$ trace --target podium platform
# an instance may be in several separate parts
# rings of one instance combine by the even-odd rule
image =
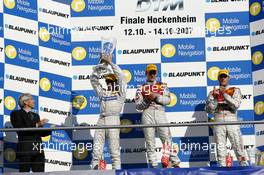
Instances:
[[[44,173],[34,173],[32,174],[43,175],[263,175],[264,173],[264,167],[256,166],[250,166],[248,167],[238,167],[226,168],[214,167],[192,168],[184,168],[156,169],[134,169],[116,170],[98,171],[96,170],[68,171],[48,172]],[[7,175],[20,175],[27,174],[29,173],[4,173]]]

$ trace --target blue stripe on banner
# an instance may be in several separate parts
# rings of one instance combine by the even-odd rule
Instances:
[[[0,63],[0,70],[3,70],[1,71],[0,72],[0,88],[3,88],[4,86],[4,64],[2,63]]]
[[[259,45],[251,48],[252,60],[252,71],[256,71],[264,69],[264,63],[263,59],[264,51],[264,44],[260,45]]]
[[[71,2],[71,0],[53,0],[53,1],[65,4],[69,5]]]
[[[260,167],[257,167],[250,166],[246,167],[242,167],[222,168],[217,167],[195,168],[179,168],[157,169],[136,169],[122,170],[118,170],[116,171],[116,175],[143,175],[147,174],[164,175],[172,175],[170,174],[177,175],[187,175],[185,174],[192,175],[209,175],[207,174],[214,175],[249,175],[254,173],[254,175],[262,175],[264,172],[264,168]]]

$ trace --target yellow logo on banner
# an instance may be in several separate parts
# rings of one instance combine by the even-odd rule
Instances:
[[[16,48],[14,46],[10,45],[9,45],[5,47],[5,53],[8,58],[12,59],[16,58],[17,54]]]
[[[216,67],[212,67],[208,70],[207,74],[208,72],[208,78],[212,80],[213,81],[217,81],[218,79],[218,73],[220,70],[220,68]]]
[[[214,18],[211,18],[207,20],[206,23],[206,28],[211,32],[215,32],[219,29],[221,25],[218,19]]]
[[[75,96],[72,102],[73,107],[80,110],[84,109],[87,105],[87,99],[85,97],[80,95],[81,96]]]
[[[49,136],[41,137],[41,140],[44,142],[48,142],[50,140],[51,136],[50,134]]]
[[[9,110],[14,110],[16,106],[16,100],[11,96],[7,96],[4,101],[4,103],[5,107]]]
[[[259,101],[255,104],[254,109],[255,113],[258,115],[262,115],[264,112],[264,102],[263,101]]]
[[[48,78],[45,77],[41,79],[40,82],[40,88],[44,91],[46,92],[50,90],[51,86],[51,84]]]
[[[85,48],[81,47],[75,47],[72,52],[72,56],[75,60],[79,61],[83,61],[81,60],[85,59],[87,53],[86,52]]]
[[[50,34],[48,30],[44,27],[41,27],[39,31],[39,36],[42,41],[47,42],[48,42],[50,38]]]
[[[264,152],[262,152],[261,155],[259,164],[260,166],[264,166]]]
[[[179,147],[177,143],[173,143],[172,146],[172,151],[177,154],[179,153]]]
[[[122,119],[120,122],[121,125],[132,125],[133,123],[131,120],[127,119]],[[126,134],[131,132],[132,130],[132,128],[122,128],[121,130],[120,128],[120,132]]]
[[[214,118],[210,118],[208,122],[215,122],[215,119]],[[213,129],[213,125],[211,125],[210,128]]]
[[[165,44],[162,48],[162,55],[165,57],[169,58],[173,57],[176,53],[176,49],[174,45],[170,44]]]
[[[88,156],[88,152],[86,148],[83,146],[82,148],[78,147],[81,145],[79,144],[73,152],[73,155],[75,159],[79,160],[83,160]]]
[[[4,157],[6,161],[10,162],[14,162],[16,159],[16,154],[15,150],[11,148],[8,148],[4,150]]]
[[[261,11],[261,4],[258,2],[253,2],[255,3],[251,4],[250,9],[250,14],[253,16],[257,16]]]
[[[126,82],[129,83],[131,81],[132,77],[132,76],[129,70],[124,70],[122,71],[126,79]]]
[[[172,107],[176,105],[177,103],[177,97],[174,93],[170,93],[170,97],[171,99],[170,104],[167,105],[167,107]]]
[[[85,1],[83,0],[73,0],[71,4],[71,6],[72,10],[76,12],[80,12],[84,10],[85,6]]]
[[[258,65],[262,63],[263,59],[263,55],[261,51],[257,51],[253,53],[255,54],[252,55],[252,60],[253,64]]]
[[[4,5],[9,9],[13,9],[15,6],[15,0],[4,0]]]

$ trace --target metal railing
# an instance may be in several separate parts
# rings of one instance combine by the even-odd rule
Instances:
[[[155,124],[144,124],[124,125],[113,125],[93,126],[64,126],[45,128],[0,128],[0,132],[7,132],[34,131],[45,131],[64,130],[82,130],[101,129],[113,129],[132,128],[136,128],[163,127],[186,127],[191,126],[189,127],[201,126],[205,126],[224,125],[235,125],[254,124],[264,124],[264,120],[260,121],[240,121],[220,122],[207,122],[179,123],[175,123]]]

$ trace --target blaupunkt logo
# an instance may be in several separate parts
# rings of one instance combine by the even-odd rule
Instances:
[[[28,34],[36,35],[37,31],[35,30],[34,30],[27,28],[22,27],[9,24],[5,24],[5,28],[8,29],[21,32]]]
[[[43,13],[49,14],[55,16],[66,18],[69,18],[69,14],[67,14],[56,11],[44,8],[39,8],[39,11]]]
[[[10,80],[22,82],[30,84],[37,84],[38,80],[36,80],[32,79],[19,76],[12,75],[6,74],[6,78]]]
[[[51,63],[56,64],[61,66],[70,67],[70,64],[72,63],[68,62],[59,60],[52,58],[50,58],[42,56],[40,58],[42,61]]]
[[[56,109],[54,109],[46,107],[40,107],[40,111],[48,113],[57,114],[58,115],[69,116],[72,114],[68,111],[64,111]]]

